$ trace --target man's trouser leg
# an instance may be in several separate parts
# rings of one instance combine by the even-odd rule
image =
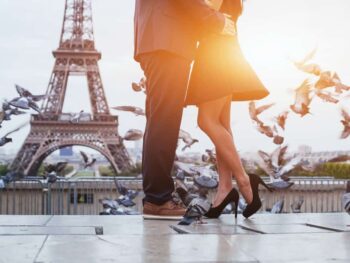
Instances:
[[[154,52],[142,56],[141,61],[141,65],[147,79],[146,115],[147,119],[146,127],[144,136],[142,174],[143,172],[143,188],[145,195],[145,201],[160,205],[172,199],[172,193],[174,190],[174,183],[171,174],[176,150],[184,103],[188,82],[191,61],[167,52]]]

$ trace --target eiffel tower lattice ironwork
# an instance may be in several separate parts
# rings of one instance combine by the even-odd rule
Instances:
[[[101,53],[95,49],[91,3],[91,0],[66,0],[64,16],[59,48],[53,52],[55,63],[46,93],[47,97],[44,101],[41,108],[42,114],[31,115],[31,130],[10,168],[25,175],[35,175],[44,159],[54,151],[64,147],[76,145],[85,146],[96,150],[106,157],[117,172],[128,170],[132,164],[122,140],[118,133],[118,117],[111,115],[105,95],[97,61],[101,59]],[[85,75],[87,78],[92,114],[88,117],[76,123],[71,123],[71,114],[66,114],[62,112],[69,75]]]

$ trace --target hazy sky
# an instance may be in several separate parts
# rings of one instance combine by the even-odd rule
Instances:
[[[319,47],[315,59],[323,68],[337,71],[345,83],[350,84],[350,38],[349,34],[350,16],[350,0],[247,0],[245,4],[244,14],[239,22],[240,42],[248,59],[272,94],[260,103],[276,101],[276,107],[269,111],[268,115],[272,116],[289,107],[293,100],[292,90],[300,84],[306,76],[295,69],[290,60],[302,57],[315,47]],[[28,88],[34,93],[45,93],[54,62],[51,51],[58,47],[64,4],[63,0],[46,1],[42,0],[0,0],[0,98],[11,98],[17,95],[13,85],[17,83]],[[134,0],[95,0],[93,4],[94,25],[96,45],[103,55],[99,64],[108,101],[110,106],[123,105],[135,105],[143,107],[145,96],[139,93],[133,93],[130,87],[131,82],[139,80],[142,74],[137,63],[133,62],[133,18]],[[286,128],[286,141],[293,149],[302,144],[309,144],[316,150],[334,150],[338,149],[349,150],[350,140],[338,140],[341,130],[339,111],[339,105],[322,103],[317,99],[312,103],[311,110],[313,114],[302,119],[292,114]],[[271,150],[275,147],[270,140],[257,132],[249,119],[247,103],[233,103],[232,114],[232,124],[236,143],[240,151]],[[65,106],[65,111],[78,111],[83,108],[90,110],[85,79],[72,78],[69,84]],[[200,144],[193,147],[193,152],[212,147],[210,142],[196,126],[196,108],[192,107],[185,109],[182,127],[200,139]],[[145,122],[142,117],[135,117],[126,113],[117,113],[120,117],[120,131],[122,135],[130,128],[143,128]],[[29,130],[29,126],[16,134],[15,142],[2,148],[7,151],[18,150]],[[28,116],[14,117],[14,121],[4,123],[0,136],[28,119]],[[341,104],[350,109],[349,100],[344,100]],[[264,119],[270,118],[265,114]]]

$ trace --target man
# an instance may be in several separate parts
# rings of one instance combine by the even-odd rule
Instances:
[[[171,175],[182,116],[190,70],[190,66],[193,60],[198,40],[206,35],[223,33],[229,35],[234,35],[235,29],[234,22],[224,15],[210,8],[204,0],[136,0],[135,13],[135,60],[139,62],[145,74],[147,80],[146,99],[146,116],[147,120],[144,137],[143,152],[143,188],[145,195],[143,212],[144,218],[171,219],[179,219],[185,212],[185,208],[172,201],[172,194],[174,190],[174,183]]]

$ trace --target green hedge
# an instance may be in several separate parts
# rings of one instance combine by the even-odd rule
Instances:
[[[138,163],[128,171],[118,174],[115,173],[111,166],[99,166],[99,169],[98,167],[101,176],[136,176],[140,174],[141,174],[142,168],[141,163]]]
[[[8,165],[0,165],[0,176],[1,176],[5,175],[8,171]]]

